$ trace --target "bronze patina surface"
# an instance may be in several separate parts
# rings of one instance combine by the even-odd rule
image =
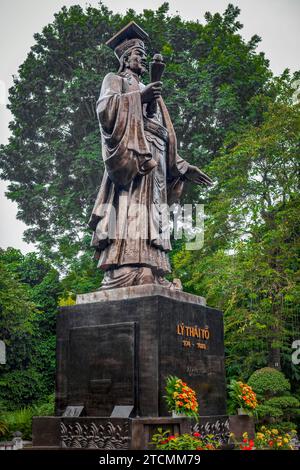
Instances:
[[[131,22],[106,43],[112,47],[120,62],[119,72],[107,74],[103,81],[97,106],[102,142],[102,154],[105,166],[105,170],[102,182],[94,207],[89,226],[94,230],[92,244],[95,248],[99,268],[104,270],[105,274],[101,289],[156,283],[173,288],[180,288],[180,281],[169,282],[164,277],[171,272],[168,254],[171,248],[168,217],[164,212],[168,206],[179,201],[185,182],[190,181],[196,184],[207,185],[211,184],[211,179],[199,169],[181,158],[177,152],[176,136],[169,113],[162,97],[162,86],[161,77],[164,67],[160,55],[156,54],[150,66],[150,79],[156,79],[146,86],[142,83],[141,78],[147,69],[145,45],[148,35],[135,23]]]

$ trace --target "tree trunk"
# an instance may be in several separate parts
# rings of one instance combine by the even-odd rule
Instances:
[[[271,345],[269,351],[268,366],[276,369],[281,370],[281,359],[280,348],[273,348]]]

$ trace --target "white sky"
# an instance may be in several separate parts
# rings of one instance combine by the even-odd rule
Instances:
[[[252,35],[257,34],[262,38],[258,50],[265,52],[274,73],[279,74],[287,67],[294,71],[300,68],[299,64],[300,14],[300,0],[169,0],[171,13],[179,13],[183,18],[204,21],[204,14],[207,10],[212,13],[223,12],[229,3],[239,6],[241,10],[239,20],[244,26],[241,33],[247,41]],[[64,5],[79,4],[84,7],[88,3],[96,7],[99,1],[45,0],[0,0],[0,143],[6,144],[9,134],[8,124],[11,118],[10,112],[5,108],[7,91],[12,84],[12,75],[17,73],[18,67],[25,59],[30,48],[34,43],[33,34],[41,31],[44,26],[53,20],[53,15]],[[25,225],[16,219],[17,206],[5,197],[6,182],[0,181],[0,247],[4,248],[11,246],[21,249],[25,253],[35,248],[22,241],[22,237]],[[164,0],[104,0],[105,5],[115,12],[124,13],[128,8],[132,8],[139,13],[144,9],[156,9],[162,4]]]

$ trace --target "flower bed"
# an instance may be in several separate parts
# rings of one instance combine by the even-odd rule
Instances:
[[[267,427],[262,426],[259,432],[256,433],[254,439],[249,439],[247,432],[243,434],[243,441],[240,443],[237,442],[234,435],[230,434],[230,439],[235,443],[236,449],[243,450],[296,450],[293,444],[293,440],[296,435],[296,431],[294,430],[288,433],[282,434],[276,428],[270,429],[265,428]]]
[[[212,435],[201,436],[201,434],[196,432],[192,434],[171,435],[169,430],[163,432],[162,428],[159,428],[156,434],[153,435],[151,443],[158,450],[217,450],[220,446],[219,439]]]

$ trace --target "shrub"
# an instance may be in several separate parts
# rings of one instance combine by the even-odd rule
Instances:
[[[7,430],[4,436],[7,439],[11,439],[14,432],[19,431],[22,433],[22,438],[27,440],[31,440],[32,430],[32,424],[33,410],[30,406],[16,411],[8,412],[4,414],[4,418]]]
[[[35,416],[52,416],[54,415],[55,407],[55,395],[54,393],[48,397],[48,401],[47,402],[36,405],[33,407],[34,415]]]
[[[22,433],[22,437],[26,440],[30,440],[32,436],[32,418],[35,416],[45,416],[54,414],[54,394],[50,395],[48,401],[45,403],[38,404],[18,410],[4,413],[2,418],[5,425],[5,431],[3,435],[5,439],[11,439],[14,432],[19,431]]]
[[[22,370],[17,370],[3,374],[0,381],[0,393],[1,399],[5,408],[11,411],[15,410],[19,410],[22,408],[26,408],[36,402],[40,402],[47,394],[42,374],[33,368]]]
[[[257,408],[257,413],[260,422],[266,422],[270,421],[277,422],[283,420],[288,421],[292,418],[300,414],[300,403],[298,399],[290,393],[291,385],[282,372],[272,368],[267,367],[258,370],[253,373],[248,382],[257,394],[259,404]]]
[[[285,392],[289,392],[291,387],[289,381],[285,377],[283,373],[275,369],[268,367],[266,367],[255,371],[248,380],[248,384],[253,388],[258,395],[265,397],[269,397],[274,396],[285,393]]]

